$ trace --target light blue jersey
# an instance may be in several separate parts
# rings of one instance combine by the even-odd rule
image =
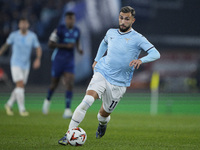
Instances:
[[[36,34],[31,31],[28,31],[26,35],[22,35],[19,30],[12,32],[9,36],[6,42],[7,44],[12,45],[12,51],[11,62],[11,66],[17,66],[23,69],[29,69],[30,67],[30,59],[31,53],[33,48],[38,48],[40,45],[37,37]]]
[[[132,60],[137,60],[141,51],[142,50],[147,51],[148,55],[140,59],[143,63],[152,61],[157,59],[161,57],[159,53],[151,43],[143,36],[134,30],[132,28],[129,32],[125,33],[120,32],[118,29],[109,29],[106,34],[100,45],[95,61],[97,61],[97,63],[94,69],[95,72],[99,72],[105,77],[108,82],[114,85],[121,86],[126,86],[126,87],[130,86],[134,70],[134,67],[130,67],[129,64]],[[106,51],[107,51],[107,55],[103,57],[102,57]]]

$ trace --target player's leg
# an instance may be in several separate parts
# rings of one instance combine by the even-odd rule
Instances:
[[[87,89],[86,94],[82,101],[75,110],[73,114],[72,118],[69,125],[69,129],[75,127],[79,126],[79,125],[82,121],[83,120],[88,109],[93,103],[96,99],[101,98],[102,93],[106,92],[105,91],[105,80],[100,73],[95,73],[92,78],[90,83]],[[66,135],[58,141],[59,144],[66,145],[67,143],[66,139]]]
[[[13,90],[10,97],[4,107],[5,107],[7,115],[11,116],[15,115],[14,114],[12,110],[13,105],[16,99],[15,89],[17,88],[13,89]]]
[[[124,94],[126,90],[126,87],[121,87],[113,85],[106,81],[106,90],[104,94],[102,96],[102,100],[103,102],[100,110],[97,116],[99,123],[96,134],[96,138],[100,138],[105,134],[108,122],[110,121],[110,115],[116,107],[119,102],[121,98]]]
[[[51,82],[48,90],[46,99],[49,101],[51,101],[51,99],[53,95],[53,94],[57,87],[59,83],[60,79],[60,77],[52,77],[51,80]]]
[[[52,61],[51,76],[51,82],[47,92],[46,100],[45,98],[42,109],[43,114],[48,114],[51,102],[51,97],[52,99],[53,94],[59,83],[60,79],[61,76],[63,72],[62,70],[62,66],[59,62],[58,60],[54,60]]]
[[[47,96],[45,100],[44,101],[42,109],[43,114],[48,114],[50,106],[50,102],[54,92],[58,85],[60,80],[60,77],[53,77],[52,76],[51,81],[49,88],[47,92]]]
[[[7,105],[10,107],[12,107],[16,99],[15,89],[14,88],[9,99],[7,102]]]
[[[73,114],[71,121],[69,125],[69,129],[75,127],[76,127],[81,123],[85,116],[86,112],[91,105],[92,105],[95,100],[101,98],[101,96],[105,91],[106,88],[105,79],[100,73],[96,72],[93,76],[93,77],[90,82],[86,91],[86,94],[84,98],[77,108],[76,109]]]
[[[12,92],[10,97],[5,105],[5,107],[7,115],[11,116],[15,114],[13,113],[12,109],[13,105],[16,99],[16,95],[15,92],[17,87],[15,88],[14,88]],[[11,67],[11,73],[13,82],[15,82],[16,78],[15,80],[16,76],[17,75],[15,75],[17,71],[18,70],[14,67]]]
[[[17,101],[20,115],[22,116],[26,116],[28,115],[28,111],[27,113],[25,108],[24,101],[24,86],[26,83],[28,78],[29,70],[24,70],[18,67],[11,67],[11,72],[13,81],[15,82],[16,86],[12,93],[10,98],[6,104],[5,106],[7,114],[9,115],[13,115],[12,110],[13,109],[11,109],[15,101],[16,99]]]
[[[103,102],[99,112],[97,116],[99,123],[96,134],[96,138],[101,138],[103,135],[104,137],[104,135],[106,131],[107,125],[110,120],[110,114],[112,113],[108,113],[104,110],[103,106]]]
[[[71,104],[72,99],[73,95],[74,78],[74,74],[73,73],[65,72],[64,75],[64,83],[66,87],[65,98],[65,110],[63,116],[63,118],[70,118],[72,117]]]
[[[88,109],[93,103],[97,98],[98,100],[98,95],[96,91],[90,90],[88,91],[87,91],[85,96],[82,101],[79,105],[75,110],[73,114],[72,118],[69,125],[69,129],[75,127],[77,127],[82,121],[83,120]]]
[[[25,90],[24,90],[26,82],[27,82],[29,73],[29,69],[24,70],[19,67],[11,67],[11,71],[13,79],[14,82],[16,83],[15,94],[19,110],[20,115],[23,116],[27,116],[30,114],[26,111],[25,106],[25,99],[24,101],[25,97],[24,96]]]
[[[21,80],[17,82],[16,83],[17,88],[16,91],[16,97],[18,105],[20,115],[23,116],[28,116],[29,114],[30,113],[26,111],[25,104],[25,86],[27,82],[29,74],[29,69],[24,70],[22,69],[23,80]]]
[[[24,92],[25,94],[24,89],[24,81],[20,80],[22,81],[17,81],[16,84],[16,91],[15,89],[17,104],[18,104],[19,112],[21,116],[27,116],[30,114],[26,111],[25,107],[24,97],[25,98],[24,94],[25,96]]]
[[[69,125],[69,129],[75,127],[76,127],[81,123],[85,116],[88,109],[98,97],[98,96],[97,92],[93,91],[94,90],[91,90],[87,91],[85,96],[81,103],[79,105],[75,110],[73,114],[72,118]],[[63,145],[67,145],[68,143],[66,136],[66,133],[65,136],[61,138],[58,142],[59,144]]]

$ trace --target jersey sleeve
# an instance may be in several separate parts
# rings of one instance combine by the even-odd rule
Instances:
[[[154,46],[154,45],[149,42],[143,35],[140,39],[139,44],[140,49],[141,49],[147,52],[149,50],[155,47]]]
[[[141,40],[139,45],[140,49],[142,49],[148,53],[147,55],[139,59],[143,62],[141,63],[146,63],[154,61],[160,58],[160,54],[156,48],[143,36],[142,35]]]
[[[98,62],[105,53],[107,51],[108,47],[108,31],[110,30],[108,30],[103,40],[102,40],[98,49],[97,56],[96,54],[95,61],[97,61]]]
[[[60,26],[58,26],[57,29],[56,35],[57,33],[58,38],[61,38],[62,34],[62,27]]]
[[[8,45],[12,45],[14,41],[14,33],[11,33],[8,37],[6,41],[6,42]]]
[[[33,43],[33,47],[36,48],[40,47],[40,44],[36,34],[34,34]]]
[[[108,34],[109,30],[108,30],[104,38],[104,41],[107,45],[108,43]]]
[[[106,42],[103,40],[102,40],[98,49],[97,56],[96,54],[95,61],[97,61],[98,62],[105,53],[106,52],[108,47]]]
[[[147,53],[149,54],[139,59],[143,62],[141,63],[146,63],[154,61],[160,58],[160,54],[156,48],[154,47],[147,51]]]

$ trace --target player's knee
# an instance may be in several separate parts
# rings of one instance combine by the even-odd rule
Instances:
[[[66,85],[67,90],[71,91],[72,89],[73,91],[73,82],[67,82]]]
[[[97,117],[99,122],[102,124],[107,124],[110,120],[111,116],[110,118],[110,114],[108,117],[104,117],[99,114],[101,113],[98,113]]]
[[[24,88],[24,82],[23,81],[19,81],[17,82],[16,83],[16,87],[19,88]]]
[[[79,106],[78,107],[83,110],[87,111],[88,108],[92,105],[94,101],[94,97],[90,96],[91,95],[86,95]]]
[[[56,88],[55,86],[51,85],[50,86],[50,90],[54,91]]]
[[[111,114],[107,112],[106,112],[103,106],[103,103],[99,111],[99,114],[103,117],[107,117]]]
[[[66,80],[65,78],[65,83],[68,88],[73,87],[74,83],[74,82],[73,78],[67,78]]]
[[[57,82],[53,82],[52,84],[51,82],[50,88],[51,90],[55,90],[57,88],[58,84]]]

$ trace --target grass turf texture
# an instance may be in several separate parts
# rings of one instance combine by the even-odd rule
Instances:
[[[63,94],[56,94],[53,98],[51,110],[50,114],[47,116],[42,115],[41,110],[42,105],[45,94],[26,94],[26,105],[27,109],[30,113],[30,116],[25,118],[19,116],[16,104],[14,107],[15,116],[7,116],[3,107],[10,94],[0,94],[0,149],[6,150],[7,149],[21,149],[19,150],[28,149],[49,149],[47,150],[56,149],[67,149],[96,150],[100,149],[111,150],[135,149],[142,150],[149,149],[156,150],[181,149],[189,150],[193,149],[195,150],[200,149],[200,141],[199,143],[200,135],[200,95],[198,94],[192,96],[185,94],[173,94],[169,95],[161,94],[158,109],[159,114],[155,116],[149,116],[150,98],[150,94],[126,94],[112,114],[105,136],[100,139],[95,139],[95,134],[98,124],[96,117],[98,111],[101,105],[101,101],[96,101],[88,111],[84,120],[80,125],[86,132],[88,137],[86,142],[82,147],[62,146],[57,144],[57,141],[63,136],[67,129],[70,120],[65,120],[61,118],[64,110],[64,101]],[[75,94],[72,106],[72,111],[79,104],[84,94]]]

